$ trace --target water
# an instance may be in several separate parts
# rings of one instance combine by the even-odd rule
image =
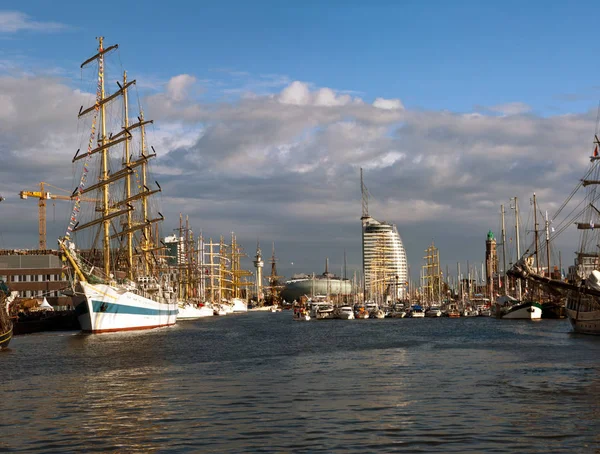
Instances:
[[[291,321],[291,312],[252,313],[181,323],[175,327],[143,332],[87,336],[71,333],[45,333],[14,338],[9,351],[0,354],[0,452],[6,452],[307,452],[593,452],[600,448],[600,380],[599,376],[600,338],[572,334],[566,320],[508,321],[489,318]]]

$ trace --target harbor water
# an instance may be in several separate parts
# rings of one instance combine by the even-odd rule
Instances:
[[[152,331],[82,336],[73,332],[45,333],[14,337],[9,350],[0,353],[0,452],[311,452],[546,452],[594,452],[600,448],[600,338],[573,334],[567,320],[509,321],[490,318],[293,321],[289,310],[279,313],[261,312],[209,318]]]

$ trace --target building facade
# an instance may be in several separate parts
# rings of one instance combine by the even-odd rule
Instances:
[[[408,267],[406,253],[401,238],[395,225],[378,221],[370,216],[363,216],[362,221],[362,237],[363,269],[365,298],[372,299],[386,295],[401,299],[406,298],[408,293]]]
[[[26,298],[46,298],[51,305],[64,305],[69,303],[70,298],[63,296],[62,291],[70,288],[70,284],[64,273],[63,265],[57,251],[25,251],[1,250],[0,255],[0,279],[6,282],[11,291],[19,291],[19,297]]]

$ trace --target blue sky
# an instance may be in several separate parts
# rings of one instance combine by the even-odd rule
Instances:
[[[11,153],[0,171],[0,193],[13,193],[15,184],[33,186],[39,181],[67,181],[65,161],[75,148],[76,110],[86,101],[79,91],[94,86],[80,80],[79,64],[94,53],[98,34],[122,47],[110,58],[136,78],[145,105],[156,120],[156,140],[160,145],[159,176],[168,190],[170,215],[176,224],[179,211],[188,210],[196,226],[214,236],[235,230],[247,243],[275,241],[282,256],[283,273],[320,271],[326,254],[340,261],[346,248],[350,267],[360,267],[358,167],[365,167],[366,182],[374,198],[372,215],[397,223],[408,250],[413,273],[420,268],[422,252],[434,239],[444,263],[480,263],[487,230],[499,231],[499,205],[515,195],[526,202],[535,190],[544,209],[557,208],[585,167],[593,136],[600,89],[600,70],[596,52],[600,3],[589,1],[569,2],[391,1],[365,2],[353,1],[159,2],[62,2],[5,0],[0,7],[0,97],[11,100],[18,110],[0,106],[0,159]],[[11,226],[0,236],[0,247],[35,246],[35,225],[32,232]],[[48,161],[11,183],[31,152],[48,146]],[[331,204],[316,205],[325,213],[314,213],[302,201],[331,199]],[[52,124],[46,129],[31,130],[33,122]],[[576,248],[569,239],[559,246],[570,251]],[[44,110],[41,99],[61,108]],[[7,200],[6,205],[18,212],[19,202]],[[24,221],[30,226],[37,213],[31,212]],[[328,222],[316,227],[326,213]],[[214,190],[220,181],[228,186]]]
[[[104,2],[99,14],[96,4],[87,2],[5,1],[2,9],[25,12],[35,21],[63,23],[67,28],[63,31],[45,35],[26,31],[4,39],[4,52],[16,52],[52,63],[67,66],[76,58],[87,55],[96,35],[103,33],[108,41],[122,43],[123,57],[135,70],[167,79],[173,74],[188,73],[203,79],[219,79],[219,70],[247,72],[254,76],[262,74],[278,74],[324,86],[364,93],[365,97],[399,97],[407,107],[469,112],[479,105],[493,105],[516,101],[525,102],[540,114],[555,114],[591,106],[598,95],[595,21],[599,8],[596,2],[521,2],[437,1],[371,2],[282,2],[278,1],[238,2],[162,2],[154,7],[125,2]],[[561,96],[575,94],[586,99],[566,102]]]

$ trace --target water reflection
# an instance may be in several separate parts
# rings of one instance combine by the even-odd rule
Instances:
[[[304,451],[309,452],[435,451],[452,452],[562,452],[596,448],[600,442],[596,428],[600,410],[599,383],[596,364],[600,342],[571,336],[567,323],[507,324],[495,320],[411,319],[371,321],[295,323],[281,314],[264,313],[212,319],[149,332],[88,336],[61,334],[16,337],[11,353],[0,356],[1,411],[11,417],[0,420],[0,451],[51,452],[86,451],[149,452],[157,451],[274,452]]]

